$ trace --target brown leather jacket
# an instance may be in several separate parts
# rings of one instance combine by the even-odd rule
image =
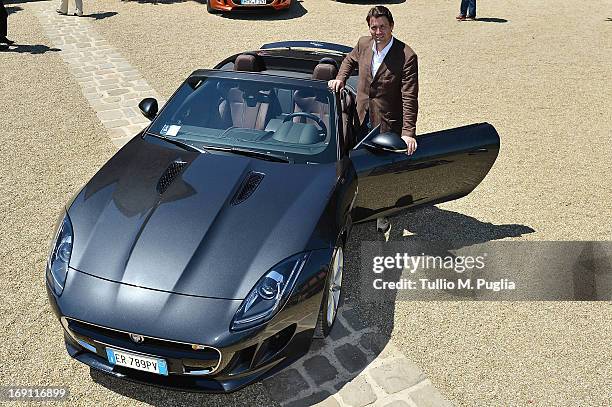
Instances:
[[[369,35],[360,38],[356,46],[344,59],[336,79],[346,82],[354,68],[359,67],[359,77],[357,93],[357,110],[360,123],[364,122],[366,111],[369,111],[370,119],[373,127],[380,124],[382,132],[392,131],[403,136],[415,137],[418,108],[418,69],[417,56],[409,46],[395,38],[391,47],[373,78],[371,72],[371,66],[373,54],[372,48],[373,40]]]

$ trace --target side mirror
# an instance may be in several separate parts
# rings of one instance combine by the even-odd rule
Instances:
[[[363,142],[363,145],[371,149],[392,152],[400,153],[404,153],[408,150],[405,142],[400,136],[395,133],[388,132],[386,133],[379,134],[366,141]]]
[[[158,111],[158,104],[156,98],[145,98],[138,105],[141,112],[145,117],[151,120],[157,115]]]

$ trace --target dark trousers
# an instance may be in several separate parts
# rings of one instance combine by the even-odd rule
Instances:
[[[370,119],[369,111],[366,111],[366,114],[363,123],[360,124],[359,129],[359,136],[358,141],[359,141],[369,134],[373,127],[372,123]]]
[[[3,0],[0,0],[0,39],[4,39],[7,35],[7,23],[8,13],[2,1]]]
[[[460,15],[470,17],[476,17],[476,0],[462,0],[460,6]]]

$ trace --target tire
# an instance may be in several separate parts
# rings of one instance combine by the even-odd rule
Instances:
[[[324,292],[317,323],[313,337],[317,339],[322,339],[328,336],[332,329],[342,300],[342,280],[344,264],[344,246],[340,245],[335,248],[325,285]]]

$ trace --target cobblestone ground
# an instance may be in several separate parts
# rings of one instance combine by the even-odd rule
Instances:
[[[316,341],[310,353],[289,368],[266,380],[264,384],[271,398],[284,406],[351,406],[358,407],[370,405],[396,407],[450,406],[449,402],[436,390],[420,368],[410,361],[389,342],[389,338],[366,326],[351,307],[346,304],[328,340]],[[80,85],[83,94],[105,128],[116,147],[120,147],[146,126],[148,120],[141,115],[138,108],[138,102],[145,97],[155,97],[159,102],[160,96],[117,50],[113,49],[84,18],[68,18],[55,12],[46,2],[36,6],[37,15],[45,32],[55,47],[62,49],[61,56]]]
[[[41,3],[37,8],[38,17],[45,32],[55,47],[62,49],[61,55],[81,87],[84,95],[116,146],[120,147],[146,126],[149,121],[143,117],[138,108],[138,103],[145,97],[155,97],[162,106],[163,102],[158,94],[121,54],[110,46],[104,38],[97,34],[86,18],[69,18],[59,14],[47,3]]]

